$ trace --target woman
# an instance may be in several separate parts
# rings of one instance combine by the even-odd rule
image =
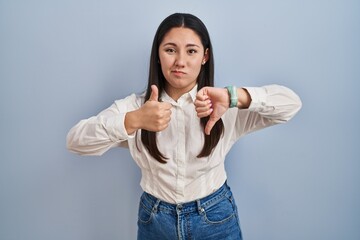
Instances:
[[[147,92],[140,96],[133,94],[124,99],[119,100],[96,116],[81,121],[70,130],[67,137],[67,146],[70,151],[85,155],[100,155],[115,146],[128,147],[132,156],[142,172],[141,186],[144,191],[140,200],[138,216],[138,239],[242,239],[237,210],[231,191],[226,182],[227,177],[224,166],[225,157],[235,142],[243,135],[275,124],[285,122],[292,118],[302,106],[298,96],[288,88],[275,85],[251,88],[239,88],[232,86],[225,88],[214,88],[214,69],[213,52],[208,32],[201,20],[191,14],[177,14],[169,16],[161,23],[155,35],[151,52],[149,78]]]

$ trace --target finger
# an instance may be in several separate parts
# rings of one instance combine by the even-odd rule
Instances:
[[[168,124],[162,124],[160,125],[159,125],[155,127],[154,127],[149,131],[159,132],[167,128],[168,126]]]
[[[163,124],[161,127],[160,131],[164,130],[165,129],[169,126],[168,122],[167,124]]]
[[[170,120],[171,122],[171,117],[169,116],[165,118],[164,121],[166,124],[169,124]]]
[[[197,113],[200,113],[209,111],[211,109],[211,105],[209,106],[201,107],[197,107],[196,110]]]
[[[161,103],[164,108],[164,109],[169,110],[172,108],[172,104],[165,102],[163,102]]]
[[[214,119],[210,118],[205,127],[205,133],[206,135],[210,135],[210,133],[213,127],[217,121],[219,119]]]
[[[207,90],[206,92],[206,87],[203,88],[197,93],[196,98],[197,99],[201,101],[204,101],[208,99],[209,98],[207,94],[206,95]]]
[[[171,116],[171,112],[172,114],[171,110],[165,110],[163,114],[163,117],[165,121],[169,121]]]
[[[198,94],[197,96],[196,94],[196,99],[200,101],[204,101],[210,98],[206,95]]]
[[[212,113],[213,109],[212,108],[204,112],[198,112],[197,115],[199,118],[207,117],[208,116]]]
[[[210,99],[207,100],[203,101],[197,100],[196,99],[194,103],[195,107],[205,107],[209,105],[210,107],[212,104]]]
[[[158,101],[158,89],[156,85],[151,85],[151,94],[149,100],[152,101]]]

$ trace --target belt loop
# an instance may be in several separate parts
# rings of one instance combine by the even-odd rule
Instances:
[[[204,209],[201,205],[199,198],[197,201],[196,199],[198,212],[201,216],[204,212]]]
[[[158,198],[152,209],[153,213],[155,213],[156,214],[158,210],[158,206],[160,202],[160,201]]]

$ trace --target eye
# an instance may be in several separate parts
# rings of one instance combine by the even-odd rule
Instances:
[[[169,49],[165,49],[165,52],[170,53],[175,53],[176,51],[176,50],[172,48],[167,48]]]
[[[197,50],[193,49],[189,49],[188,52],[189,54],[193,54],[197,53]]]

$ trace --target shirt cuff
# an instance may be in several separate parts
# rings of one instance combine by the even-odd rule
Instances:
[[[125,122],[125,117],[126,113],[119,113],[119,115],[118,116],[107,119],[105,129],[107,129],[111,141],[115,142],[119,142],[130,139],[135,137],[135,131],[133,134],[129,135],[126,130],[124,122]]]
[[[248,108],[249,111],[258,112],[260,112],[264,110],[266,106],[266,103],[267,93],[265,89],[266,88],[256,87],[244,87],[248,92],[251,98],[251,102]]]

